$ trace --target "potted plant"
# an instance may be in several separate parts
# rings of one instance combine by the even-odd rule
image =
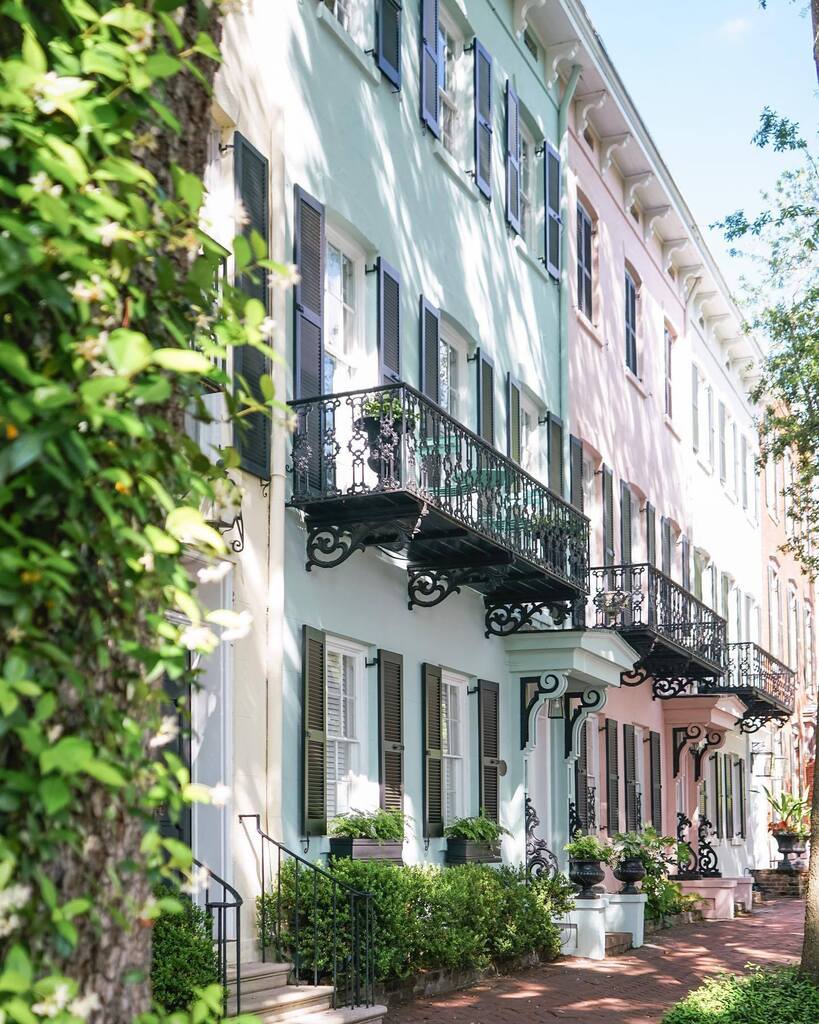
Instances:
[[[646,869],[643,858],[644,846],[643,838],[639,832],[627,832],[625,833],[616,833],[613,838],[616,863],[614,871],[614,877],[623,883],[622,894],[638,894],[636,883],[642,881],[646,874]]]
[[[763,787],[769,804],[777,819],[769,823],[768,829],[775,839],[782,858],[778,866],[778,870],[788,872],[803,871],[807,867],[805,859],[807,841],[810,835],[810,805],[807,796],[784,792],[777,798],[767,788]]]
[[[574,839],[563,847],[569,856],[569,879],[581,888],[577,895],[579,899],[595,899],[597,895],[592,888],[601,882],[605,876],[601,863],[610,863],[612,855],[612,847],[603,843],[596,837],[577,832]]]
[[[412,427],[415,418],[404,409],[401,393],[380,392],[366,398],[362,404],[362,416],[355,420],[355,427],[366,432],[370,453],[367,461],[370,468],[377,473],[383,471],[385,464],[395,466],[398,461],[398,451],[402,435],[406,426]]]
[[[334,819],[329,828],[331,857],[344,857],[357,860],[382,860],[399,864],[403,863],[403,844],[405,832],[405,816],[402,811],[378,809],[368,812],[353,810]]]
[[[461,818],[454,821],[445,829],[444,834],[447,840],[446,864],[483,863],[500,863],[500,839],[505,834],[509,834],[508,830],[481,812],[478,816]]]

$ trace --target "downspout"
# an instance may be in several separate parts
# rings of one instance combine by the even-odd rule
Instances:
[[[562,224],[560,257],[561,263],[558,303],[559,315],[559,330],[560,416],[563,423],[563,495],[569,494],[569,436],[570,432],[569,409],[569,372],[568,349],[569,321],[569,278],[568,274],[569,252],[569,233],[565,228],[568,224],[568,199],[567,195],[568,163],[568,116],[583,65],[574,63],[568,81],[560,101],[558,112],[558,147],[561,158],[561,220]]]

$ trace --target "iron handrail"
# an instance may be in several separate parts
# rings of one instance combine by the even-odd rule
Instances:
[[[716,688],[730,690],[750,688],[757,690],[771,697],[792,712],[795,704],[795,675],[794,671],[755,642],[743,641],[728,644],[728,674],[716,684]]]
[[[235,888],[219,876],[209,867],[194,857],[192,863],[207,873],[209,879],[205,894],[205,910],[210,919],[217,955],[218,972],[223,991],[223,1011],[227,1016],[228,992],[228,946],[231,942],[235,943],[236,949],[235,968],[236,972],[236,1001],[235,1012],[239,1015],[241,1004],[241,910],[244,900]],[[234,939],[229,937],[227,924],[229,911],[235,911],[234,928]],[[211,899],[211,881],[222,888],[222,899]]]
[[[268,926],[273,929],[275,953],[279,960],[288,955],[292,956],[294,979],[317,986],[328,973],[332,976],[333,1007],[368,1005],[374,1004],[374,894],[356,888],[338,878],[330,871],[289,849],[262,829],[259,814],[240,814],[238,820],[253,819],[261,842],[260,868],[261,882],[261,896],[259,902],[259,919],[262,962],[267,962]],[[318,879],[324,878],[331,886],[332,905],[330,970],[320,964],[318,944],[319,940]],[[306,873],[309,879],[307,897],[313,900],[312,924],[306,917],[307,927],[312,929],[312,966],[304,961],[301,948],[302,926],[301,875]],[[292,923],[283,921],[282,878],[282,859],[294,862],[294,912],[291,932],[285,931]],[[268,845],[276,851],[275,886],[276,919],[268,923],[267,898],[267,878],[265,850]],[[349,949],[342,948],[339,917],[342,910],[349,910],[350,936]]]

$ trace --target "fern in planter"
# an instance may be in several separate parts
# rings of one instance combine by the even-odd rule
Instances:
[[[404,841],[407,818],[402,811],[378,809],[370,812],[353,810],[334,819],[329,825],[329,835],[333,838],[364,839],[374,840],[380,843]]]
[[[471,817],[464,817],[457,819],[444,829],[445,837],[490,844],[494,846],[498,844],[502,836],[510,834],[509,830],[498,823],[482,814]]]

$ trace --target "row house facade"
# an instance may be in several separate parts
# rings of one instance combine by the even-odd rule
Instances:
[[[768,509],[749,391],[761,352],[740,330],[741,318],[694,221],[580,3],[533,0],[296,0],[279,5],[256,4],[227,17],[211,125],[205,226],[225,247],[225,272],[266,304],[276,360],[271,367],[239,350],[232,369],[253,387],[267,371],[288,408],[287,427],[259,420],[233,438],[224,431],[215,394],[213,424],[197,426],[205,448],[239,447],[244,497],[239,515],[222,525],[231,551],[223,571],[203,571],[205,600],[252,614],[253,627],[201,665],[203,689],[192,696],[190,757],[195,780],[229,786],[226,806],[195,808],[186,828],[197,856],[251,901],[261,885],[258,829],[285,849],[324,863],[331,820],[351,810],[400,809],[407,815],[404,863],[447,863],[446,825],[482,812],[508,828],[500,858],[540,871],[567,867],[563,846],[577,829],[606,837],[647,824],[691,842],[693,863],[746,893],[750,868],[770,865],[762,751],[777,751],[781,787],[813,744],[813,591],[784,555]],[[242,276],[230,240],[253,229],[265,240],[273,260],[295,264],[299,282],[290,291]],[[768,581],[774,563],[780,592],[795,581],[800,629],[786,652]],[[244,939],[253,943],[253,914],[244,915]]]

